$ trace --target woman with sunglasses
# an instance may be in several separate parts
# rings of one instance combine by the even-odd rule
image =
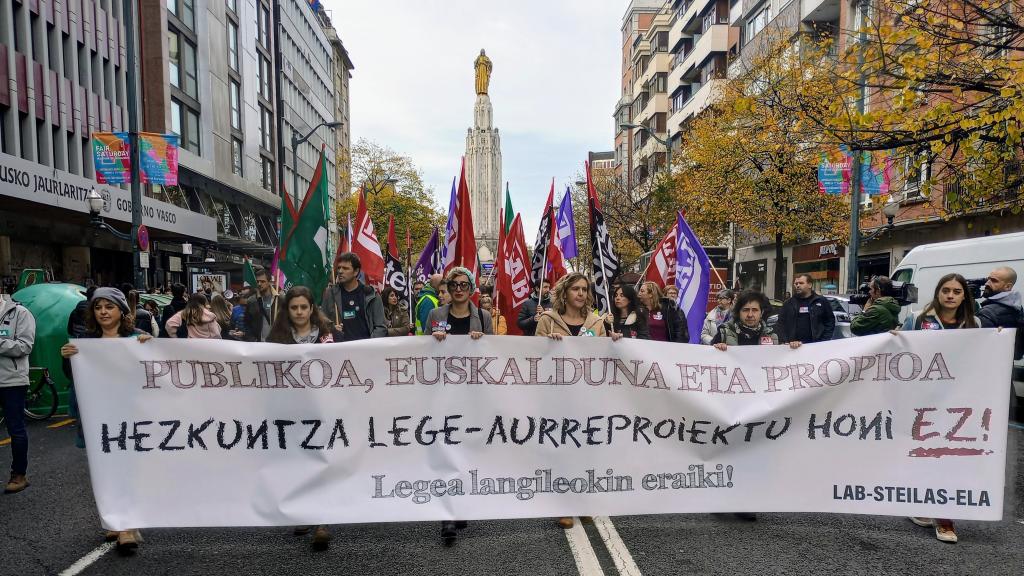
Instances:
[[[493,335],[492,318],[488,312],[477,307],[469,299],[476,290],[474,277],[468,269],[461,267],[456,267],[449,272],[444,283],[450,295],[449,303],[441,305],[429,313],[427,325],[434,338],[440,342],[445,340],[448,335],[467,335],[476,340],[486,334]],[[453,544],[458,530],[468,527],[468,521],[441,521],[441,538],[447,546]]]

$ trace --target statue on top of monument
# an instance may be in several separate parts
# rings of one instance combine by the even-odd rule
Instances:
[[[484,49],[481,49],[480,54],[476,59],[474,63],[475,69],[475,81],[476,93],[479,95],[488,93],[489,81],[493,66],[491,61],[486,55]]]

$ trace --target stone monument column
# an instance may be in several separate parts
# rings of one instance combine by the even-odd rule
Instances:
[[[500,138],[498,129],[493,126],[493,111],[488,92],[493,65],[482,49],[474,63],[476,100],[474,108],[473,128],[468,128],[466,142],[466,172],[479,257],[482,262],[494,261],[497,243],[502,184]]]

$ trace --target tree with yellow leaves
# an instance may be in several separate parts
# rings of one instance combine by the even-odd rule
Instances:
[[[858,11],[857,26],[846,34],[841,65],[835,69],[836,92],[846,95],[823,108],[812,93],[805,95],[801,104],[801,117],[826,132],[830,141],[844,144],[853,150],[882,151],[909,158],[910,175],[920,177],[925,187],[942,182],[944,193],[931,197],[935,210],[948,216],[972,210],[981,205],[1003,204],[1017,213],[1024,206],[1021,133],[1024,116],[1024,0],[873,0]],[[852,105],[859,97],[864,102],[863,111]]]

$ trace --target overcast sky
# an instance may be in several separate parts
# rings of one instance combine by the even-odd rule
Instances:
[[[457,174],[465,147],[466,130],[472,125],[475,99],[473,62],[483,47],[494,65],[489,91],[502,144],[503,178],[509,182],[514,209],[522,213],[527,241],[532,242],[552,177],[556,179],[556,193],[559,197],[582,169],[588,151],[612,151],[614,134],[613,111],[619,95],[621,44],[620,22],[627,2],[623,0],[329,0],[323,1],[355,65],[351,83],[352,142],[364,137],[409,156],[423,171],[427,185],[433,187],[440,206],[447,208],[452,178]]]

